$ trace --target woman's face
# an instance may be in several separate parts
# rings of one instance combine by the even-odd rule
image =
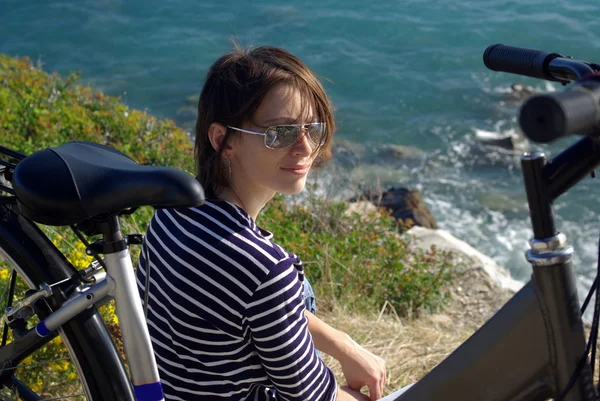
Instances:
[[[305,185],[307,176],[316,155],[312,153],[316,146],[310,140],[306,134],[301,136],[293,145],[284,149],[269,149],[264,144],[264,136],[250,134],[240,132],[235,144],[232,164],[234,180],[234,187],[236,191],[242,186],[256,195],[272,196],[274,192],[289,194],[295,194],[301,192]],[[252,121],[247,121],[241,128],[258,132],[265,132],[268,127],[281,124],[296,124],[316,122],[312,107],[307,107],[299,91],[290,85],[280,84],[271,89],[266,95],[253,117]]]

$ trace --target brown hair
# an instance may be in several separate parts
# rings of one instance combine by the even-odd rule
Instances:
[[[320,121],[326,123],[326,139],[324,144],[314,150],[318,153],[313,166],[318,167],[331,158],[331,144],[335,126],[332,105],[317,77],[304,63],[285,49],[268,46],[245,50],[236,44],[233,51],[222,56],[209,69],[200,97],[198,107],[198,117],[195,130],[195,155],[197,170],[197,176],[205,191],[207,198],[215,198],[223,188],[229,186],[229,176],[221,161],[221,155],[230,137],[239,133],[228,129],[219,149],[215,151],[208,137],[208,131],[211,124],[216,122],[228,126],[240,126],[246,121],[251,121],[253,115],[270,89],[280,83],[287,83],[299,90],[304,99],[311,103],[316,117]]]

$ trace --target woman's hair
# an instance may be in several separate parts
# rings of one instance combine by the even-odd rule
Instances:
[[[299,91],[304,102],[303,107],[312,106],[314,115],[317,121],[326,123],[325,129],[326,141],[316,149],[317,155],[313,166],[318,167],[331,158],[331,144],[335,126],[332,105],[317,77],[304,63],[286,50],[281,48],[266,46],[245,50],[236,44],[233,51],[220,57],[209,69],[200,97],[198,107],[198,117],[195,130],[195,155],[197,170],[197,176],[205,191],[207,198],[215,198],[226,187],[230,186],[229,175],[221,159],[221,155],[231,135],[240,135],[236,131],[228,129],[219,149],[215,150],[209,140],[208,131],[211,124],[216,122],[228,126],[240,126],[247,121],[251,121],[255,112],[270,89],[281,83],[290,85]]]

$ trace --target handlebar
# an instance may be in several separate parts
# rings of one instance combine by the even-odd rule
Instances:
[[[600,86],[599,65],[563,56],[558,53],[552,53],[497,44],[488,47],[484,52],[483,61],[487,68],[496,71],[501,71],[561,83],[565,85],[571,82],[576,82],[569,90],[553,94],[546,94],[534,96],[526,101],[521,108],[519,118],[522,131],[531,140],[537,142],[550,142],[563,136],[574,134],[600,135]]]
[[[573,134],[585,134],[597,136],[600,132],[598,128],[600,123],[600,77],[593,76],[575,84],[575,86],[564,92],[549,94],[538,95],[529,99],[522,105],[519,115],[519,123],[524,134],[534,142],[548,143],[561,137]]]
[[[592,73],[596,70],[600,70],[600,66],[594,64],[564,56],[558,53],[550,53],[542,51],[502,45],[503,44],[496,44],[488,47],[485,51],[483,57],[484,63],[488,69],[495,71],[499,71],[557,82],[565,84],[578,80]]]

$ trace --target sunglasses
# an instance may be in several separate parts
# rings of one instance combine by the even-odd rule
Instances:
[[[260,135],[264,136],[264,143],[267,148],[274,149],[283,149],[289,147],[295,143],[304,133],[306,131],[309,138],[312,143],[317,146],[322,146],[325,142],[325,123],[317,122],[318,123],[302,124],[291,124],[270,126],[264,133],[241,129],[236,127],[226,126],[231,129],[255,135]]]

